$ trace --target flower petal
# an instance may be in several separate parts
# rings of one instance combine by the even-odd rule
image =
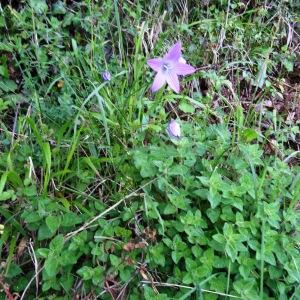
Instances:
[[[181,42],[179,41],[176,43],[175,43],[172,47],[167,53],[164,57],[163,59],[166,60],[171,60],[178,61],[181,56]]]
[[[166,80],[166,78],[164,74],[160,71],[156,74],[156,75],[154,79],[153,83],[151,87],[152,92],[156,92],[158,90],[165,84]]]
[[[165,77],[166,80],[171,89],[175,91],[177,93],[179,93],[180,90],[178,77],[176,73],[174,72],[170,72],[166,74]]]
[[[187,64],[182,63],[178,63],[176,64],[175,64],[172,71],[173,71],[178,75],[188,75],[193,73],[197,70],[192,66]]]
[[[187,63],[185,59],[181,56],[178,61],[180,63],[186,64]]]
[[[160,58],[155,58],[153,59],[149,59],[147,62],[147,63],[153,70],[157,72],[161,69],[162,59]]]

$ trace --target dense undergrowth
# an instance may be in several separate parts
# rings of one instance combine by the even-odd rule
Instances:
[[[214,1],[157,0],[145,1],[58,1],[30,0],[0,2],[0,200],[1,230],[0,299],[272,299],[300,299],[299,213],[300,187],[300,123],[299,6],[297,1]],[[199,71],[181,79],[181,93],[176,94],[166,87],[153,94],[149,89],[154,75],[146,63],[147,58],[162,56],[177,39],[182,41],[184,58]],[[174,140],[166,133],[167,123],[174,118],[181,125],[182,137]],[[105,82],[100,74],[109,69],[111,80]]]

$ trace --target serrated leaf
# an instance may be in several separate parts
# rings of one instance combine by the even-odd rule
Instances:
[[[151,248],[150,249],[151,257],[154,261],[157,264],[163,267],[165,266],[165,261],[164,248],[163,244],[159,244]]]
[[[222,234],[215,234],[214,236],[213,234],[213,239],[217,241],[218,243],[223,244],[227,241],[226,240]]]
[[[86,266],[81,267],[79,270],[78,269],[76,273],[84,279],[82,280],[89,280],[93,278],[94,274],[94,269],[92,267]]]
[[[52,237],[53,235],[53,234],[50,230],[46,224],[47,223],[42,223],[38,229],[38,239],[39,241],[48,239]]]
[[[234,289],[241,295],[246,295],[250,293],[255,285],[255,280],[254,278],[250,278],[246,280],[244,279],[236,281],[233,283]]]
[[[185,209],[187,208],[188,201],[183,195],[179,194],[168,194],[168,197],[172,204],[176,207],[184,210]]]
[[[214,223],[219,219],[220,215],[220,210],[215,208],[215,209],[210,208],[206,210],[206,213],[211,222]]]
[[[111,264],[114,266],[118,266],[121,262],[122,261],[121,258],[118,257],[118,256],[111,254],[110,257]]]
[[[185,102],[181,102],[179,105],[179,109],[185,113],[194,113],[195,109],[192,105],[184,101]]]
[[[48,227],[52,233],[56,232],[57,228],[58,229],[60,225],[60,217],[56,216],[52,216],[50,215],[46,217],[46,223]]]
[[[48,8],[47,4],[45,0],[29,0],[29,3],[33,10],[38,14],[46,13],[48,9]]]
[[[51,251],[55,251],[56,253],[60,253],[63,248],[64,244],[64,239],[62,234],[57,235],[52,241],[51,241],[49,246],[51,250]]]
[[[37,254],[42,257],[45,258],[47,258],[50,252],[50,249],[46,248],[40,248],[37,250]]]
[[[245,142],[250,142],[256,139],[258,139],[259,135],[257,131],[251,128],[248,128],[242,131],[242,136],[243,140],[247,141]]]
[[[134,155],[134,159],[135,165],[139,170],[140,168],[140,173],[142,177],[146,178],[155,176],[157,173],[157,169],[152,163],[149,158],[149,154],[143,151],[135,151]]]
[[[221,197],[219,193],[218,192],[214,192],[211,188],[208,194],[208,201],[210,202],[212,210],[213,209],[214,209],[218,206],[221,201]]]
[[[59,269],[59,265],[57,257],[52,252],[47,258],[45,261],[44,268],[45,266],[45,271],[46,271],[48,276],[51,277],[53,277],[58,273]]]

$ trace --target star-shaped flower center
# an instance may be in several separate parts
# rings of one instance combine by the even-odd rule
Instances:
[[[164,62],[162,65],[162,71],[164,72],[168,72],[172,70],[172,64],[168,62]]]

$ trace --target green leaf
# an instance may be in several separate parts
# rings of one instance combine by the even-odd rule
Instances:
[[[63,248],[64,244],[64,239],[62,234],[57,235],[52,241],[51,241],[49,246],[51,250],[51,251],[55,251],[56,253],[60,253]]]
[[[122,259],[117,256],[113,254],[110,254],[110,260],[112,265],[115,266],[115,267],[120,265],[122,261]]]
[[[172,251],[171,256],[175,264],[178,264],[179,260],[183,257],[184,257],[184,253],[175,251]]]
[[[223,273],[218,276],[211,279],[210,282],[210,288],[214,291],[220,292],[224,292],[226,291],[227,283],[227,278],[225,274]]]
[[[234,233],[232,224],[226,223],[224,224],[223,230],[224,236],[226,241],[225,250],[227,254],[231,259],[234,262],[236,260],[239,249],[241,252],[245,248],[242,243],[241,235],[237,234]],[[220,236],[218,236],[215,237],[219,238],[221,241]]]
[[[173,248],[174,250],[171,255],[174,262],[177,264],[182,257],[186,257],[189,253],[190,255],[190,248],[189,250],[185,242],[183,242],[180,236],[180,235],[177,234],[174,238],[173,241]]]
[[[242,131],[242,139],[247,142],[249,142],[247,143],[254,141],[252,140],[258,139],[259,135],[257,131],[251,128],[248,128]]]
[[[8,271],[5,275],[5,278],[13,278],[17,276],[23,272],[19,265],[15,264],[16,263],[11,263],[11,264]]]
[[[7,78],[5,79],[9,78],[9,73],[6,65],[0,65],[0,75],[5,78]],[[1,60],[0,62],[1,64]]]
[[[227,241],[226,240],[222,234],[215,234],[214,236],[213,234],[213,239],[217,241],[218,243],[223,244]]]
[[[93,269],[94,275],[93,273],[92,281],[94,285],[99,285],[103,282],[104,276],[104,268],[100,266],[97,267]]]
[[[281,219],[279,215],[279,211],[280,205],[279,201],[271,203],[263,202],[264,209],[264,213],[266,216],[268,222],[271,226],[276,228],[277,229],[281,228],[279,222]]]
[[[291,262],[287,263],[284,265],[284,269],[287,271],[290,278],[290,280],[289,278],[290,283],[294,283],[294,282],[298,284],[299,286],[300,280],[300,274],[299,270],[300,266],[300,260],[298,257],[296,258],[293,257]]]
[[[45,0],[29,0],[29,3],[33,10],[38,14],[42,14],[47,12],[48,8],[47,4]]]
[[[214,223],[219,219],[220,215],[220,210],[218,208],[212,209],[214,208],[210,208],[206,210],[206,213],[211,222]]]
[[[191,248],[193,254],[196,258],[200,258],[203,252],[201,248],[199,247],[201,246],[195,245]]]
[[[15,195],[15,194],[14,190],[9,190],[5,191],[1,193],[0,194],[0,201],[6,201],[13,198]]]
[[[275,267],[276,266],[269,266],[269,275],[271,280],[277,280],[281,278],[283,274],[283,270]]]
[[[205,251],[204,251],[203,255],[200,260],[203,264],[209,267],[212,267],[213,266],[215,257],[213,249],[209,249]]]
[[[45,258],[47,258],[50,252],[50,249],[46,248],[40,248],[37,250],[37,254],[42,257]]]
[[[150,248],[150,254],[151,254],[150,258],[157,264],[162,266],[163,268],[165,265],[165,256],[164,249],[165,251],[163,244],[159,244],[155,246]]]
[[[52,13],[55,15],[62,14],[62,15],[66,14],[67,10],[66,11],[65,5],[62,1],[58,1],[52,5]]]
[[[76,273],[84,279],[82,280],[89,280],[93,278],[94,274],[95,273],[93,268],[88,266],[84,266],[82,267],[78,270],[77,271]]]
[[[176,207],[184,210],[186,209],[189,202],[189,200],[185,198],[186,197],[182,194],[168,194],[168,197],[172,204]]]
[[[129,239],[132,233],[131,230],[129,230],[123,227],[117,226],[114,229],[116,237],[117,236],[119,236],[123,238],[124,239]]]
[[[149,158],[149,154],[143,151],[135,151],[134,154],[134,159],[135,165],[140,171],[142,177],[146,178],[155,176],[157,173],[157,168],[154,166]]]
[[[211,208],[214,209],[218,206],[221,201],[221,197],[219,193],[218,192],[214,192],[211,188],[208,194],[208,199],[211,205]]]
[[[190,272],[192,272],[197,268],[197,264],[196,261],[195,261],[192,259],[188,257],[186,259],[185,257],[185,262],[186,270]]]
[[[250,144],[243,145],[245,144],[239,144],[239,147],[246,160],[254,165],[261,165],[262,163],[261,157],[263,153],[264,152],[260,149],[258,144],[248,145]]]
[[[152,290],[152,288],[146,285],[144,285],[144,293],[145,300],[170,300],[170,299],[167,295],[167,294],[162,293],[158,294],[154,294],[156,293]]]
[[[51,238],[53,235],[53,234],[50,230],[46,224],[47,223],[44,223],[40,225],[38,229],[38,239],[39,241]]]
[[[13,81],[8,79],[6,80],[2,79],[0,82],[0,90],[3,90],[5,92],[12,92],[16,91],[18,87],[16,83]]]
[[[63,288],[66,291],[64,292],[69,292],[73,286],[74,282],[74,278],[73,274],[68,273],[64,273],[60,279],[60,283]]]
[[[176,213],[177,209],[175,206],[169,203],[168,202],[164,208],[163,213],[165,215],[171,215],[175,213]]]
[[[23,183],[18,173],[12,170],[10,170],[7,175],[8,179],[8,180],[14,187],[18,188],[23,187]]]
[[[30,212],[28,211],[24,211],[21,216],[22,216],[23,219],[28,223],[36,223],[42,219],[42,217],[37,213],[39,212],[34,211]]]
[[[187,102],[184,101],[179,104],[179,109],[185,113],[194,113],[195,109],[192,105]]]
[[[46,219],[46,223],[48,227],[52,233],[57,232],[55,231],[59,228],[60,224],[60,217],[56,216],[54,216],[48,215]]]
[[[287,58],[283,60],[283,64],[286,69],[288,72],[292,72],[294,67],[294,63],[293,60],[289,59],[287,59]]]
[[[8,45],[7,43],[0,42],[0,51],[11,52],[13,52],[14,47],[12,45]],[[4,16],[0,15],[0,27],[5,27],[4,18]]]
[[[82,218],[73,212],[67,212],[67,213],[63,215],[62,220],[60,225],[64,227],[69,227],[73,226],[82,222]]]
[[[50,179],[51,165],[51,153],[50,146],[48,142],[42,144],[42,149],[44,157],[45,163],[46,172],[44,182],[44,190],[47,187]]]
[[[182,280],[183,284],[187,284],[188,285],[192,283],[193,282],[193,278],[191,273],[190,272],[186,272],[186,273],[183,278]]]
[[[175,164],[170,167],[168,171],[168,175],[172,176],[176,175],[181,176],[187,176],[189,171],[189,168],[188,167],[183,165],[179,165]]]
[[[120,270],[119,275],[120,273],[120,277],[123,282],[127,282],[129,279],[130,281],[130,279],[132,275],[135,271],[135,269],[134,268],[130,266],[131,267],[125,267],[125,268]],[[102,279],[101,277],[100,284],[102,280]]]
[[[44,292],[47,291],[52,288],[52,284],[50,280],[48,280],[44,282],[42,286],[42,289]]]
[[[58,256],[51,252],[45,261],[45,262],[44,266],[48,276],[51,277],[53,277],[58,273],[59,269],[59,265],[57,257]]]
[[[236,281],[233,284],[235,290],[242,296],[250,296],[252,293],[252,295],[255,300],[254,296],[256,293],[254,289],[256,283],[254,278],[247,278],[249,279],[244,279]]]
[[[83,280],[92,280],[92,281],[94,285],[98,285],[102,283],[100,282],[103,282],[104,274],[103,275],[104,269],[104,268],[100,266],[93,268],[88,266],[84,266],[77,270],[77,274],[83,278]]]
[[[259,63],[258,69],[258,73],[253,84],[258,87],[261,88],[262,88],[265,82],[267,75],[267,68],[269,61],[269,59],[265,59]]]
[[[75,254],[77,253],[69,250],[64,250],[66,251],[62,251],[60,255],[60,264],[63,266],[72,265],[76,264],[78,257],[79,256]]]
[[[7,180],[8,172],[4,172],[1,177],[0,182],[0,198],[3,191]]]

